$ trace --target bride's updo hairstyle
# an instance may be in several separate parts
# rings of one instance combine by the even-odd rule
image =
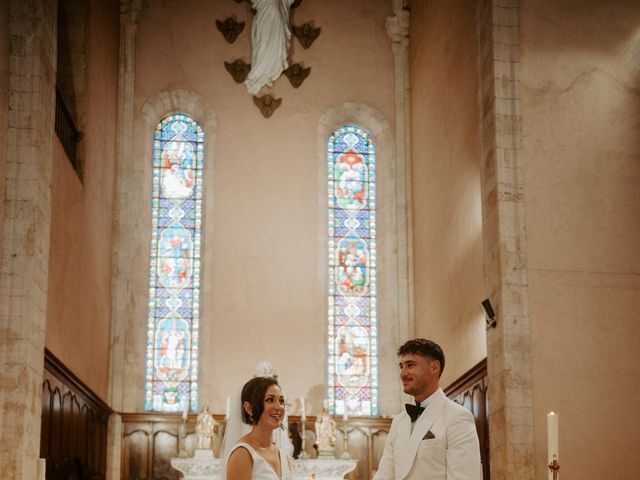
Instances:
[[[279,386],[277,379],[274,377],[254,377],[245,384],[241,393],[242,419],[245,424],[253,425],[257,424],[264,410],[264,401],[266,392],[271,385],[275,385]],[[251,405],[252,414],[250,416],[244,408],[244,403],[247,402]]]

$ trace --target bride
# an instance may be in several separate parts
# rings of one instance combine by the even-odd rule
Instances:
[[[247,382],[242,389],[240,400],[242,422],[251,426],[251,430],[238,441],[230,450],[226,457],[226,480],[284,480],[290,477],[290,468],[287,456],[272,442],[272,432],[281,427],[285,414],[285,404],[284,395],[275,377],[255,377]]]

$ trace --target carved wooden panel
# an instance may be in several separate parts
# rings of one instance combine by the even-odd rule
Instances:
[[[126,480],[179,480],[179,474],[170,465],[170,459],[178,455],[178,431],[181,421],[180,414],[171,414],[143,413],[139,414],[122,414],[123,425],[121,479]],[[379,461],[390,425],[391,418],[352,418],[348,421],[350,426],[348,449],[351,457],[358,461],[356,470],[347,477],[352,480],[369,480]],[[314,429],[315,417],[308,417],[305,426],[305,450],[313,458],[317,457],[315,446],[316,437]],[[197,443],[195,433],[195,425],[196,415],[190,415],[187,426],[186,452],[188,456],[193,456]],[[340,456],[343,452],[343,434],[339,431],[337,437],[335,455]],[[289,416],[290,432],[300,428],[300,420],[298,416]],[[215,420],[220,423],[222,432],[224,427],[224,418],[220,415],[214,415]],[[340,426],[342,420],[336,418]]]
[[[349,453],[353,459],[357,459],[357,465],[355,470],[349,474],[349,478],[355,480],[362,480],[370,478],[369,474],[371,470],[370,439],[370,434],[369,429],[366,427],[357,427],[349,432]]]
[[[111,412],[110,408],[72,373],[54,356],[49,351],[45,351],[45,361],[43,383],[40,457],[46,458],[46,480],[82,479],[103,480],[106,475],[106,457],[108,418]]]
[[[147,467],[150,462],[149,436],[147,432],[139,430],[135,430],[125,435],[122,442],[123,456],[123,465],[127,466],[122,471],[122,479],[145,479],[149,478],[149,472]]]
[[[122,432],[122,447],[121,480],[179,480],[180,474],[170,466],[170,459],[179,455],[178,430],[182,420],[179,414],[142,413],[138,414],[122,414],[123,427]],[[197,445],[197,441],[195,433],[195,422],[197,415],[189,415],[187,424],[186,451],[188,456],[193,456]],[[219,422],[223,419],[218,415],[215,420]]]
[[[488,389],[487,374],[487,364],[485,359],[478,364],[452,384],[445,391],[446,395],[458,403],[464,406],[472,412],[474,416],[479,439],[482,465],[483,467],[483,480],[490,480],[488,414],[487,387]]]
[[[346,477],[351,480],[370,480],[380,460],[391,423],[391,418],[365,417],[350,417],[348,424],[348,451],[350,456],[357,461],[356,469]],[[315,424],[315,417],[308,417],[306,424],[306,450],[312,458],[318,457],[313,442],[315,438],[315,433],[313,429]],[[341,419],[336,417],[338,429],[334,454],[337,459],[344,453],[344,431],[339,427],[343,426]],[[299,426],[298,416],[289,416],[290,431]]]
[[[372,473],[377,471],[380,459],[381,459],[384,449],[388,435],[388,429],[380,429],[373,432],[372,437],[372,461],[373,459],[372,468]]]

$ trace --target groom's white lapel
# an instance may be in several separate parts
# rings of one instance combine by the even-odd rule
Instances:
[[[419,446],[424,436],[429,430],[442,411],[446,401],[446,397],[440,388],[430,400],[428,405],[425,410],[416,421],[412,432],[410,417],[406,413],[402,418],[402,423],[399,427],[396,443],[398,447],[396,451],[399,452],[398,459],[396,466],[396,479],[402,479],[408,474],[413,464]]]

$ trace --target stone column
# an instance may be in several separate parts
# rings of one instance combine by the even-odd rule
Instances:
[[[487,331],[489,416],[491,480],[534,479],[532,384],[531,380],[529,316],[528,311],[527,249],[524,216],[524,159],[521,155],[522,136],[518,72],[519,62],[519,0],[479,0],[480,94],[482,118],[482,183],[483,239],[487,295],[495,307],[498,322],[496,328]]]
[[[52,142],[54,133],[56,21],[55,0],[11,0],[9,6],[9,99],[7,152],[3,170],[5,178],[4,209],[0,287],[0,470],[3,479],[32,480],[37,477],[40,442],[48,274],[51,207]]]
[[[411,141],[409,73],[409,36],[410,14],[408,10],[404,10],[398,7],[394,16],[387,18],[386,29],[390,38],[394,59],[395,93],[395,132],[396,154],[396,225],[398,248],[398,284],[407,288],[398,288],[398,338],[402,342],[415,335],[413,308],[412,212],[411,207]]]
[[[129,207],[130,200],[128,194],[131,187],[127,181],[132,163],[134,103],[135,37],[138,19],[142,5],[141,0],[120,0],[120,41],[119,64],[117,153],[112,261],[112,302],[109,397],[110,405],[115,412],[122,412],[126,331],[126,300],[130,287],[128,275],[131,257],[127,233],[131,221],[130,216],[135,209]],[[120,479],[121,427],[122,429],[120,414],[113,413],[109,422],[109,440],[107,454],[107,479]]]

